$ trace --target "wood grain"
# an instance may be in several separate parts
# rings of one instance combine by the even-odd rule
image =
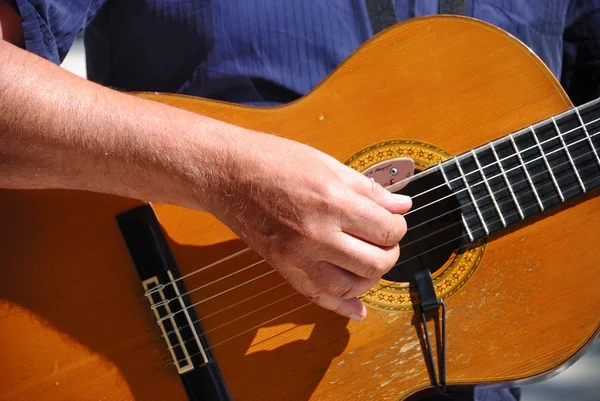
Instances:
[[[141,287],[113,216],[140,203],[132,200],[63,191],[1,191],[0,196],[3,265],[0,274],[0,399],[185,400],[185,395],[143,296]],[[252,108],[175,95],[137,94],[236,124],[305,142],[343,161],[370,145],[393,139],[413,139],[433,144],[455,155],[567,109],[571,104],[552,74],[531,51],[505,33],[479,21],[455,17],[427,17],[404,22],[380,34],[358,50],[310,94],[288,105],[271,108]],[[385,311],[371,308],[365,323],[352,322],[309,304],[264,263],[243,271],[239,270],[261,259],[251,252],[191,277],[185,284],[191,290],[238,271],[232,276],[191,293],[196,309],[234,400],[399,400],[430,386],[418,323],[413,312]],[[448,380],[453,384],[509,382],[548,373],[575,356],[598,332],[600,305],[597,233],[600,229],[599,202],[592,194],[488,240],[482,262],[466,285],[446,300],[448,311]],[[156,203],[154,207],[184,275],[246,247],[224,225],[208,214]]]

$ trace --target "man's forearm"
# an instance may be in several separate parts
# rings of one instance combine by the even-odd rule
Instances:
[[[212,171],[214,155],[226,153],[227,141],[236,136],[236,128],[195,114],[105,88],[75,76],[57,66],[0,40],[0,188],[63,188],[88,190],[144,199],[187,204],[196,208],[204,206],[203,188],[190,186],[209,181],[220,172]],[[189,175],[194,175],[194,183],[186,182]],[[188,199],[192,193],[195,199]]]
[[[398,243],[406,231],[406,223],[401,215],[411,207],[410,199],[389,192],[363,175],[322,152],[293,140],[240,128],[193,113],[108,89],[87,81],[8,43],[0,41],[0,188],[65,188],[108,193],[151,201],[166,202],[210,212],[256,251],[296,289],[322,307],[360,321],[366,316],[366,308],[356,297],[371,288],[397,261],[399,253]]]

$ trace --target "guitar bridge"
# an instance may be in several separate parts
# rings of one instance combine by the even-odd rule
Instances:
[[[118,223],[142,283],[146,296],[171,356],[190,400],[208,399],[218,401],[232,401],[226,386],[194,309],[175,261],[161,228],[151,206],[145,205],[116,216]]]
[[[143,281],[142,284],[145,290],[152,309],[156,317],[159,326],[175,365],[180,374],[187,372],[194,369],[194,365],[192,361],[191,356],[199,353],[204,364],[209,363],[209,361],[205,351],[187,307],[181,296],[181,292],[178,287],[179,283],[175,282],[171,271],[166,272],[171,280],[166,284],[159,284],[158,278],[155,276]],[[175,289],[176,295],[165,295],[166,289],[171,286]],[[192,337],[182,335],[183,328],[188,328]],[[184,322],[178,322],[178,314],[184,318]],[[174,307],[171,306],[169,300],[174,300]],[[193,347],[188,347],[190,341],[193,341]],[[184,338],[190,338],[193,340],[184,340]],[[194,352],[197,348],[198,352]]]

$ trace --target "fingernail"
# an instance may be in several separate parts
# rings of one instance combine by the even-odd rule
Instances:
[[[412,202],[411,198],[408,196],[399,194],[395,194],[390,192],[390,194],[396,202],[397,201],[403,203],[408,204]]]
[[[352,314],[351,313],[350,318],[356,321],[361,322],[363,321],[364,317],[356,314]]]

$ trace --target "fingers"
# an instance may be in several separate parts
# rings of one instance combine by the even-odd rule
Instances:
[[[305,269],[310,279],[324,291],[335,297],[346,299],[350,299],[361,295],[365,293],[375,285],[378,281],[380,277],[372,278],[367,278],[359,276],[341,267],[325,261],[317,262],[312,268]]]
[[[405,220],[401,214],[407,212],[413,204],[410,197],[391,193],[380,185],[351,169],[351,174],[344,175],[343,179],[349,185],[350,189],[343,200],[344,204],[340,206],[341,212],[339,222],[340,228],[345,232],[377,246],[393,246],[399,242],[405,234],[407,229]]]
[[[399,214],[394,214],[376,204],[376,203],[364,196],[356,196],[343,210],[343,214],[339,222],[342,231],[374,245],[387,247],[396,245],[402,238],[405,234],[407,230],[406,222],[403,216]]]
[[[352,273],[356,276],[369,279],[378,280],[391,269],[398,259],[400,254],[400,249],[396,242],[393,246],[383,247],[376,246],[344,233],[339,233],[335,236],[333,236],[332,241],[323,257],[323,259]]]
[[[363,321],[367,314],[367,311],[364,305],[356,298],[348,299],[343,299],[334,297],[324,292],[321,292],[312,297],[307,297],[318,305],[341,315],[357,321]]]
[[[408,196],[392,193],[376,182],[371,180],[365,176],[358,173],[359,174],[352,174],[349,185],[350,184],[356,192],[370,199],[390,212],[396,214],[402,214],[407,212],[412,206],[412,199]]]
[[[333,295],[324,289],[309,277],[309,274],[299,269],[293,269],[293,271],[282,273],[293,288],[305,296],[305,297],[321,307],[341,315],[357,321],[361,321],[367,316],[367,311],[364,305],[356,298],[346,299]]]

